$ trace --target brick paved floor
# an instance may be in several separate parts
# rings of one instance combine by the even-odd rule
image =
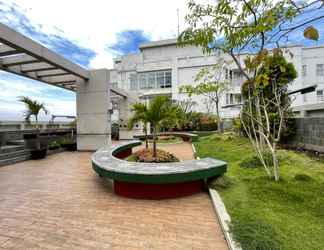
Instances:
[[[90,167],[90,153],[81,153],[63,152],[39,161],[28,161],[0,168],[0,249],[162,249],[227,249],[225,241],[213,210],[211,202],[207,194],[203,193],[185,198],[159,201],[135,200],[118,197],[112,193],[111,184],[97,177]]]

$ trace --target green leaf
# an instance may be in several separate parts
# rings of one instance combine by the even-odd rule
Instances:
[[[319,33],[317,29],[312,26],[307,27],[304,31],[304,37],[309,39],[312,40],[313,40],[317,41],[319,38]]]

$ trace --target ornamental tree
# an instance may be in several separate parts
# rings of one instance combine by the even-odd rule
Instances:
[[[220,59],[214,66],[208,68],[204,68],[199,71],[195,78],[195,82],[199,84],[194,86],[192,85],[184,85],[179,88],[180,93],[186,93],[190,97],[194,95],[201,95],[207,97],[209,103],[213,103],[216,110],[218,130],[222,132],[222,124],[220,112],[220,101],[225,92],[229,90],[229,82],[223,77],[223,73],[227,64],[224,60]]]
[[[277,154],[277,146],[280,141],[282,135],[287,128],[287,121],[292,115],[290,108],[291,100],[288,94],[288,85],[298,76],[293,64],[287,62],[281,50],[275,49],[271,55],[265,50],[259,58],[259,62],[255,58],[246,60],[246,69],[257,70],[256,80],[253,82],[246,81],[242,87],[242,92],[244,99],[244,104],[240,115],[243,128],[255,150],[267,174],[272,177],[277,181],[279,180],[279,164]],[[272,154],[272,162],[267,162],[264,158],[266,153]]]

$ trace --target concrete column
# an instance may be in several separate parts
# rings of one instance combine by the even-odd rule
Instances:
[[[78,150],[96,150],[101,147],[111,145],[111,132],[110,115],[108,111],[110,100],[110,91],[109,72],[107,69],[91,70],[90,73],[90,79],[86,82],[79,82],[77,89],[77,144]]]

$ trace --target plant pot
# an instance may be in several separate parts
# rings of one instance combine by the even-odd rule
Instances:
[[[47,148],[43,148],[41,149],[37,149],[31,150],[31,159],[35,159],[34,160],[38,159],[42,159],[46,157],[47,152]]]

